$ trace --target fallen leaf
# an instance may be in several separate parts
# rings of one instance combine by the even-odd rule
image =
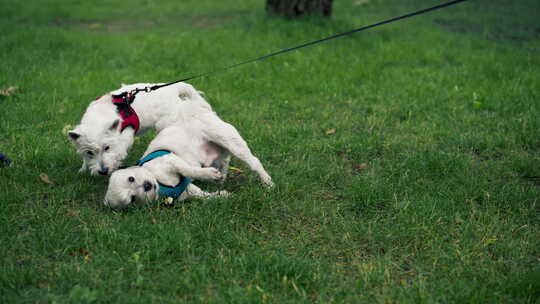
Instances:
[[[93,24],[89,24],[88,27],[90,29],[97,29],[101,28],[102,25],[98,23],[91,23]]]
[[[356,170],[362,170],[367,168],[368,164],[369,163],[364,162],[364,163],[357,164],[354,166]]]
[[[358,172],[366,170],[369,165],[368,163],[360,163],[358,164],[354,164],[352,167],[352,168],[354,172]]]
[[[84,248],[80,248],[77,250],[71,251],[69,254],[69,255],[74,257],[77,256],[81,256],[85,258],[88,257],[88,258],[90,257],[90,253]]]
[[[243,173],[244,171],[243,169],[231,166],[228,168],[233,171],[240,172],[238,173]]]
[[[67,136],[69,131],[73,129],[73,126],[70,124],[68,124],[64,126],[62,130],[62,134]]]
[[[11,96],[11,93],[19,89],[16,87],[10,86],[12,87],[10,87],[3,89],[0,90],[0,96],[4,96],[6,97]]]
[[[484,241],[484,246],[486,246],[496,242],[499,239],[495,238],[489,238]]]
[[[43,173],[42,172],[39,176],[40,180],[45,183],[47,184],[54,185],[54,184],[49,178],[47,174]]]
[[[72,216],[72,217],[76,216],[80,214],[80,211],[78,210],[68,210],[67,213],[68,216]]]
[[[38,285],[42,288],[46,288],[50,287],[50,283],[46,281],[42,281],[41,283],[40,281]]]
[[[328,135],[332,135],[336,133],[336,128],[330,128],[326,130],[325,129],[325,134]]]
[[[69,253],[69,255],[75,257],[75,256],[79,256],[83,257],[83,261],[86,263],[90,261],[91,257],[91,254],[84,248],[80,248],[76,251],[73,251]]]

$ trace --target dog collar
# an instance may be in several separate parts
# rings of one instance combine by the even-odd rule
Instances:
[[[112,103],[117,107],[117,111],[122,120],[121,127],[121,133],[128,127],[132,127],[136,134],[140,127],[140,121],[138,116],[134,109],[131,107],[131,103],[135,100],[135,95],[125,92],[118,95],[112,95]]]
[[[180,181],[177,185],[173,187],[168,185],[161,184],[158,180],[159,190],[159,196],[164,197],[170,197],[174,199],[178,198],[186,189],[188,185],[192,182],[192,179],[179,174]],[[157,150],[147,155],[137,162],[137,166],[141,166],[145,164],[145,163],[154,159],[172,153],[167,150]]]

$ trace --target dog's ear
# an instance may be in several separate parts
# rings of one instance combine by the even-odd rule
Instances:
[[[68,135],[71,140],[76,141],[80,138],[81,135],[77,132],[74,130],[70,130],[72,131],[68,131]]]
[[[109,131],[113,131],[117,130],[120,124],[120,119],[116,119],[111,125],[109,128]]]

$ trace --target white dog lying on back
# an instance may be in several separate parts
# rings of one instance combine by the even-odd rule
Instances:
[[[104,202],[108,206],[115,209],[121,209],[131,205],[138,205],[164,197],[170,197],[181,200],[191,197],[209,198],[228,195],[227,191],[221,191],[210,193],[203,191],[190,182],[194,180],[206,180],[217,181],[223,178],[221,172],[229,161],[229,151],[209,140],[201,130],[201,121],[196,120],[187,126],[171,126],[164,129],[152,140],[143,157],[136,166],[118,170],[112,173]]]
[[[221,178],[225,178],[229,160],[229,152],[245,162],[253,171],[257,172],[264,184],[268,186],[273,186],[271,178],[267,173],[258,159],[253,156],[246,143],[235,128],[231,125],[223,121],[212,111],[211,107],[201,95],[191,85],[184,83],[179,83],[159,89],[150,93],[142,92],[138,93],[128,112],[121,115],[121,109],[112,95],[138,88],[154,86],[148,82],[124,86],[91,102],[82,118],[80,123],[75,129],[68,132],[69,138],[83,159],[83,164],[79,172],[89,170],[93,176],[98,174],[106,175],[112,173],[121,165],[133,143],[134,137],[153,127],[159,131],[174,124],[183,129],[188,130],[189,134],[196,134],[197,142],[191,141],[196,149],[201,149],[209,147],[210,143],[227,151],[224,155],[219,166]]]

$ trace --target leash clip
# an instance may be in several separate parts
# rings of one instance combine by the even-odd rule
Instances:
[[[148,93],[152,91],[154,89],[151,87],[147,86],[143,88],[136,88],[128,92],[126,91],[116,95],[112,95],[113,99],[119,99],[124,103],[128,105],[132,104],[134,100],[136,95],[140,92],[144,92]],[[118,102],[119,101],[115,102],[118,103]]]
[[[127,93],[127,96],[133,96],[133,97],[139,93],[140,92],[150,93],[152,91],[152,87],[147,86],[143,88],[136,88],[132,90],[128,93],[126,92],[125,92],[121,94],[125,94]]]
[[[113,99],[113,103],[114,103],[117,105],[123,104],[130,105],[132,104],[135,98],[136,93],[138,93],[134,90],[129,92],[126,91],[116,95],[112,95]]]

